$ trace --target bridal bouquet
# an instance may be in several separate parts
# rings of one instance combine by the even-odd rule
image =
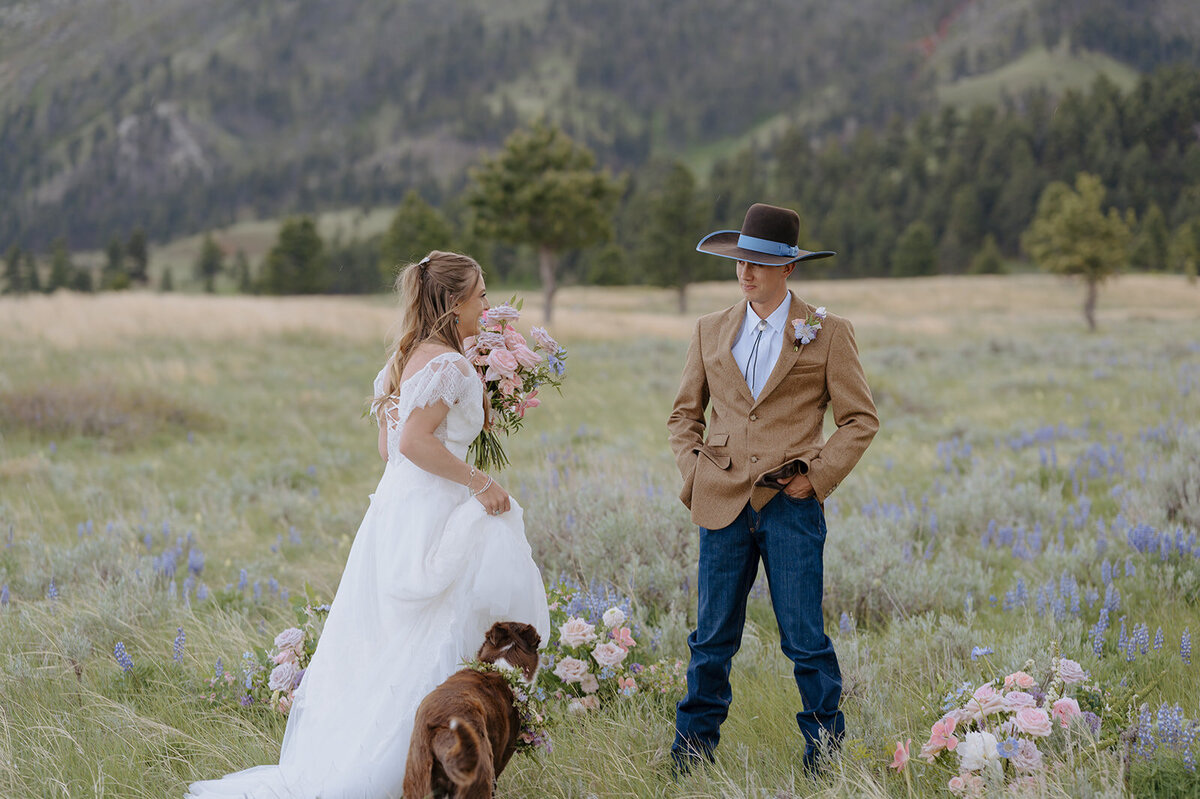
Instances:
[[[565,371],[566,351],[541,327],[532,328],[533,345],[514,327],[520,315],[520,303],[510,300],[484,312],[479,334],[464,340],[467,356],[481,372],[491,409],[490,421],[472,444],[468,453],[475,467],[483,471],[503,469],[509,462],[499,436],[500,432],[509,435],[521,429],[526,411],[539,406],[538,390],[547,385],[559,390]]]

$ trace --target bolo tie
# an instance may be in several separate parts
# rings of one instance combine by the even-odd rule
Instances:
[[[760,341],[767,326],[766,320],[760,320],[757,326],[757,334],[754,340],[751,351],[748,357],[746,371],[744,375],[748,386],[751,390],[752,395],[757,396],[755,390],[754,383],[751,379],[751,374],[757,379],[757,359]]]

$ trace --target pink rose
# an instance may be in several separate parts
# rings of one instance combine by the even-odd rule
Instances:
[[[304,632],[298,628],[293,627],[284,630],[276,636],[274,643],[276,648],[281,650],[286,649],[292,649],[298,652],[302,650],[305,637]]]
[[[636,645],[628,626],[613,630],[610,634],[613,642],[627,650],[632,648]]]
[[[614,667],[620,664],[624,660],[627,655],[627,651],[621,647],[614,643],[606,642],[598,645],[592,650],[592,655],[596,662],[602,666]]]
[[[488,367],[484,380],[494,380],[502,378],[513,379],[519,364],[514,355],[505,349],[495,349],[487,354],[486,361]]]
[[[502,334],[492,331],[482,331],[477,336],[475,340],[474,345],[484,354],[496,349],[504,349],[506,346],[505,338]]]
[[[1022,671],[1018,671],[1005,677],[1004,686],[1007,689],[1016,689],[1024,691],[1034,686],[1036,682],[1032,676]]]
[[[299,667],[294,663],[284,663],[277,665],[272,671],[268,683],[268,688],[273,691],[287,691],[291,690],[300,671]]]
[[[287,715],[292,704],[292,697],[284,694],[279,700],[276,707],[277,712],[283,715]]]
[[[962,796],[966,790],[966,782],[963,776],[959,775],[950,779],[948,783],[948,788],[955,796]]]
[[[486,310],[484,314],[487,324],[492,324],[502,322],[512,322],[518,320],[520,315],[516,308],[506,302]]]
[[[560,347],[554,338],[542,327],[532,327],[531,334],[537,346],[551,353],[557,353]]]
[[[580,685],[583,691],[588,694],[592,694],[599,690],[599,682],[596,675],[589,672],[584,674],[580,681]]]
[[[1036,706],[1036,701],[1032,695],[1021,691],[1013,691],[1004,696],[1007,710],[1017,710],[1021,708]]]
[[[618,686],[621,693],[627,696],[636,693],[638,688],[634,677],[630,676],[618,680]]]
[[[542,360],[542,356],[536,353],[524,345],[517,345],[510,347],[510,351],[518,363],[527,368],[535,368]]]
[[[1003,696],[997,692],[991,684],[984,684],[975,691],[971,700],[967,702],[966,709],[971,712],[973,718],[977,720],[985,716],[1003,712],[1006,708]]]
[[[1018,744],[1017,752],[1010,760],[1015,770],[1020,773],[1030,773],[1039,770],[1042,766],[1042,754],[1034,742],[1027,739],[1021,739]]]
[[[1014,719],[1018,729],[1025,734],[1038,737],[1048,736],[1052,728],[1050,719],[1045,710],[1034,707],[1032,708],[1022,708],[1017,711]]]
[[[506,397],[512,397],[522,385],[514,378],[504,377],[497,383],[497,387],[501,394]]]
[[[1081,715],[1081,710],[1076,700],[1068,697],[1060,699],[1054,702],[1052,706],[1052,717],[1059,721],[1060,725],[1064,728],[1068,727],[1072,718]]]
[[[272,658],[272,662],[276,664],[291,663],[297,663],[297,656],[294,650],[289,648],[281,651]]]
[[[559,679],[568,684],[581,682],[583,677],[589,671],[587,663],[581,660],[570,657],[563,657],[556,665],[553,672]]]
[[[595,694],[583,697],[580,701],[585,710],[597,710],[600,706],[599,698]]]
[[[503,335],[506,348],[511,350],[518,346],[524,347],[528,347],[528,342],[522,334],[514,328],[510,327],[506,327],[503,331]]]
[[[1088,674],[1083,670],[1078,662],[1064,658],[1057,660],[1057,668],[1058,674],[1065,684],[1072,684],[1082,682],[1088,678]]]
[[[581,618],[571,617],[559,627],[560,639],[563,645],[571,647],[578,647],[596,640],[595,626]]]

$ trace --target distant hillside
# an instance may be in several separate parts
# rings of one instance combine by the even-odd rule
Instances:
[[[782,122],[840,131],[930,109],[945,90],[956,103],[1001,70],[1034,52],[1059,52],[1074,64],[1102,52],[1105,66],[1124,78],[1168,60],[1197,61],[1200,12],[1183,0],[966,0],[845,0],[836,4],[811,0],[692,0],[670,3],[650,0],[278,0],[0,0],[0,250],[12,243],[41,248],[60,235],[76,247],[92,247],[141,225],[157,240],[288,211],[390,204],[414,185],[435,202],[462,186],[466,167],[521,123],[542,113],[556,119],[614,168],[631,168],[657,153],[681,155],[701,164]],[[1088,66],[1070,80],[1088,81],[1097,68]]]

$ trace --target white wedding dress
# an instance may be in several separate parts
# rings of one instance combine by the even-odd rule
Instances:
[[[386,409],[388,462],[354,541],[316,651],[300,685],[288,719],[278,765],[259,766],[215,780],[190,784],[188,797],[227,797],[331,799],[390,799],[400,796],[414,714],[423,697],[476,653],[490,624],[503,619],[533,623],[545,642],[550,630],[544,585],[525,538],[522,511],[514,498],[510,512],[490,517],[464,486],[421,470],[398,453],[400,432],[411,410],[444,401],[450,412],[436,433],[450,451],[463,458],[483,424],[483,386],[476,372],[460,354],[445,352],[403,382],[398,397],[381,399],[383,372],[375,379],[375,397]]]

